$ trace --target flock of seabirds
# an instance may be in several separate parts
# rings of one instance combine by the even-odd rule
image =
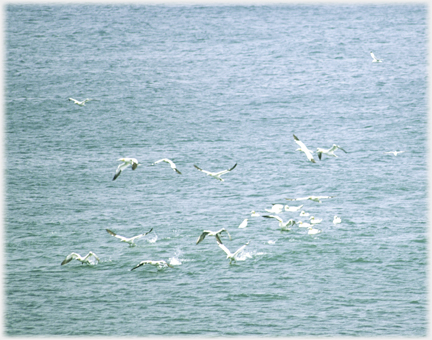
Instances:
[[[265,218],[272,218],[278,220],[280,231],[290,231],[292,226],[304,227],[308,229],[308,234],[312,235],[320,233],[320,229],[315,228],[315,225],[321,223],[322,219],[318,219],[303,210],[300,212],[299,216],[309,218],[309,222],[296,221],[292,218],[285,222],[277,215],[283,212],[297,212],[302,209],[303,205],[297,206],[291,206],[280,204],[273,204],[271,209],[264,209],[271,214],[261,215],[254,211],[250,212],[252,217],[256,217],[261,216]],[[238,256],[245,248],[250,243],[248,242],[242,246],[233,253],[224,245],[221,239],[222,233],[226,233],[231,241],[231,234],[224,228],[217,231],[204,230],[198,238],[195,244],[198,244],[208,236],[215,237],[216,242],[221,249],[226,253],[226,257],[231,263],[236,261]],[[99,263],[99,257],[91,251],[87,255],[82,256],[74,252],[66,256],[60,265],[64,265],[75,259],[79,261],[83,264],[92,264],[91,257]],[[122,162],[117,168],[112,181],[117,179],[124,170],[130,166],[132,170],[136,170],[140,164],[137,158],[119,158],[118,160]],[[107,228],[106,232],[123,242],[127,243],[131,246],[135,245],[135,240],[143,237],[152,232],[152,227],[148,232],[131,237],[127,237],[119,235]],[[151,265],[155,266],[159,269],[173,266],[164,260],[143,260],[131,269],[131,271],[145,265]],[[213,172],[202,169],[196,165],[193,166],[198,170],[220,181],[224,181],[221,176],[228,173],[237,167],[237,163],[229,169],[217,172]],[[305,144],[293,135],[295,143],[300,147],[296,151],[304,152],[308,160],[313,163],[317,163],[313,156],[313,151],[307,148]],[[320,161],[323,154],[329,156],[338,157],[334,152],[339,149],[346,153],[348,152],[334,143],[330,149],[317,148],[317,154]],[[293,201],[311,200],[315,202],[322,203],[321,199],[329,199],[335,196],[308,196],[300,198],[286,198],[286,200]],[[166,157],[155,162],[150,165],[155,165],[162,162],[168,163],[173,170],[178,174],[182,174],[177,168],[174,162]],[[92,99],[87,98],[81,101],[69,97],[69,100],[80,106],[86,106],[84,105]],[[249,219],[244,219],[238,228],[246,228]],[[382,62],[382,60],[376,58],[373,52],[370,52],[372,58],[372,62]],[[341,218],[335,215],[333,221],[335,225],[341,223]],[[391,151],[384,154],[392,154],[395,156],[405,151]]]

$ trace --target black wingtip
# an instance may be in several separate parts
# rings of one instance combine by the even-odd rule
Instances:
[[[295,140],[300,140],[296,137],[297,136],[293,134],[293,136]]]

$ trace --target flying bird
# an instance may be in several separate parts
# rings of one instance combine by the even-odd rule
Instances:
[[[291,230],[289,227],[297,223],[292,219],[288,220],[287,222],[283,222],[283,221],[280,217],[272,215],[263,215],[263,217],[268,218],[274,218],[279,221],[279,226],[282,231],[289,231]]]
[[[205,173],[208,175],[221,181],[224,181],[220,176],[225,174],[233,170],[237,165],[237,162],[232,168],[218,172],[208,172],[210,171],[203,170],[196,165],[193,166],[200,171]]]
[[[376,58],[373,52],[371,50],[370,54],[373,60],[371,61],[374,62],[382,62],[382,60]]]
[[[152,165],[159,164],[157,163],[164,162],[169,163],[172,169],[179,174],[181,174],[181,173],[176,167],[175,163],[169,159],[165,158],[163,159],[161,159],[153,163]]]
[[[85,103],[93,99],[86,98],[85,100],[81,101],[75,100],[77,99],[70,98],[67,100],[72,101],[76,104],[80,106],[85,106]]]
[[[333,144],[333,146],[329,149],[317,148],[317,153],[320,160],[321,160],[322,156],[322,154],[325,154],[329,156],[338,157],[334,152],[335,150],[339,149],[346,153],[347,153],[344,149],[339,146],[335,144]]]
[[[124,162],[118,166],[115,174],[113,178],[113,181],[117,179],[118,175],[119,177],[121,173],[126,167],[131,166],[132,170],[134,170],[141,164],[139,164],[137,159],[133,158],[121,158],[117,160]]]
[[[123,236],[118,235],[114,232],[108,229],[105,230],[111,235],[117,238],[122,242],[128,243],[128,244],[132,245],[136,244],[134,242],[135,240],[144,236],[151,232],[153,229],[152,227],[148,232],[132,237],[128,238]]]
[[[139,267],[149,264],[157,267],[158,270],[167,267],[174,268],[174,267],[163,260],[155,261],[148,260],[144,260],[137,265],[131,269],[131,271],[134,270]]]
[[[286,198],[286,200],[293,201],[307,200],[311,200],[317,202],[322,203],[321,199],[333,198],[335,196],[307,196],[309,197],[299,198],[290,199],[292,198]]]
[[[75,259],[79,261],[83,264],[85,263],[87,264],[91,264],[91,261],[90,263],[89,258],[93,256],[97,261],[98,263],[99,261],[99,257],[98,259],[97,255],[90,251],[85,257],[83,257],[80,255],[74,252],[70,254],[62,261],[61,265],[64,265]]]
[[[295,135],[293,135],[295,142],[301,147],[295,150],[297,151],[301,151],[305,153],[309,161],[310,161],[313,163],[315,163],[315,161],[312,155],[312,151],[307,148],[305,144],[298,139]]]
[[[399,153],[403,153],[405,151],[392,151],[390,152],[383,152],[386,154],[394,154],[392,155],[397,156]]]
[[[228,231],[224,228],[221,229],[215,232],[208,230],[204,230],[197,240],[196,244],[198,244],[207,236],[215,236],[216,239],[218,243],[222,243],[222,242],[219,235],[224,232],[226,232],[227,233],[230,240],[231,240],[231,236]]]
[[[226,258],[230,260],[230,265],[232,262],[232,261],[236,262],[236,256],[249,244],[249,240],[246,244],[239,248],[236,252],[232,253],[231,253],[225,245],[219,242],[218,243],[219,247],[227,254],[227,257]]]

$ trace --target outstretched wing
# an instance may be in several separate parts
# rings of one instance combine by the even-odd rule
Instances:
[[[203,231],[201,235],[198,238],[196,244],[199,244],[209,233],[209,231]]]
[[[278,220],[279,222],[283,223],[282,219],[280,217],[272,215],[263,215],[263,217],[268,218],[274,218]]]
[[[225,170],[219,172],[214,174],[216,176],[220,176],[229,172],[233,170],[237,165],[237,162],[234,166],[229,169]]]
[[[124,240],[125,238],[125,237],[118,235],[112,231],[108,229],[105,230],[111,235],[121,240]]]
[[[61,265],[64,265],[68,263],[74,259],[75,259],[80,256],[79,255],[75,253],[72,253],[70,254],[62,261]]]
[[[211,172],[204,170],[195,165],[193,166],[200,171],[205,173],[208,174],[213,174]]]

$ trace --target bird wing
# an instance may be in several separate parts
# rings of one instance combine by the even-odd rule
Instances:
[[[215,176],[220,176],[229,172],[234,169],[237,165],[237,162],[234,166],[229,169],[225,170],[215,173],[212,174]]]
[[[135,236],[130,238],[131,241],[136,240],[134,239],[140,238],[146,235],[152,231],[153,229],[152,227],[148,232],[138,235]]]
[[[347,153],[347,151],[340,147],[338,147],[339,149],[346,153]]]
[[[231,256],[233,255],[226,246],[219,242],[218,243],[219,247],[228,255],[226,256]]]
[[[75,103],[79,103],[79,101],[75,99],[71,98],[69,98],[69,101],[73,101]]]
[[[220,232],[226,232],[227,233],[230,240],[232,239],[231,236],[227,230],[223,228]]]
[[[150,264],[153,262],[151,261],[143,261],[141,262],[137,265],[131,269],[131,271],[137,268],[146,264]]]
[[[77,257],[82,257],[78,254],[76,253],[72,253],[70,254],[62,261],[61,265],[64,265],[68,263],[74,259],[79,258]]]
[[[235,256],[241,252],[248,244],[249,242],[247,243],[241,247],[233,254],[232,255],[235,259]]]
[[[112,231],[108,229],[105,230],[111,235],[121,240],[125,240],[127,238],[119,235],[118,235]]]
[[[199,244],[209,233],[209,231],[203,231],[199,237],[198,238],[196,244]]]
[[[292,201],[296,201],[305,200],[309,199],[309,197],[306,197],[302,198],[293,198],[295,199],[286,198],[286,200]]]
[[[294,135],[293,134],[295,142],[299,145],[301,150],[305,153],[309,161],[315,163],[315,161],[310,151],[303,142],[302,142]]]
[[[210,175],[214,175],[215,174],[208,171],[202,169],[195,165],[193,166],[200,171]]]
[[[263,215],[263,217],[270,218],[274,218],[278,220],[278,221],[282,223],[282,219],[280,217],[272,215]]]

